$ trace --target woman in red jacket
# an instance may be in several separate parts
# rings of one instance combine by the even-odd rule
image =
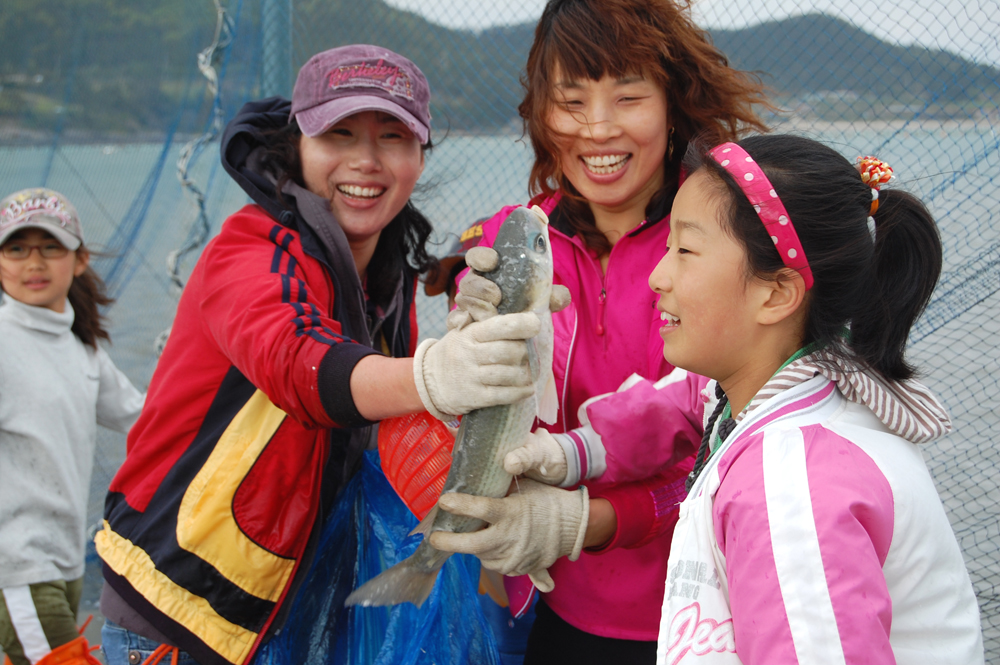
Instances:
[[[151,381],[146,406],[129,436],[127,458],[109,488],[103,529],[95,538],[106,582],[100,606],[107,622],[102,637],[109,665],[135,665],[161,646],[182,649],[181,662],[220,665],[245,663],[280,628],[314,553],[316,536],[338,493],[360,466],[363,451],[374,447],[375,420],[431,408],[457,413],[523,398],[531,392],[524,340],[538,333],[538,317],[520,314],[424,344],[423,363],[412,361],[417,335],[413,305],[417,273],[433,263],[424,247],[432,227],[409,201],[430,144],[429,88],[421,71],[407,59],[380,46],[352,45],[318,53],[301,68],[291,102],[276,97],[248,104],[228,126],[222,144],[223,165],[254,202],[229,217],[202,254],[181,297],[171,335]]]

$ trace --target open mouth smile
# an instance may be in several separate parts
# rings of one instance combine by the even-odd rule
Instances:
[[[587,156],[580,156],[587,170],[598,175],[608,175],[616,172],[622,169],[631,157],[631,154],[626,153],[617,155]]]
[[[341,184],[337,186],[337,190],[342,194],[348,197],[358,199],[364,199],[368,200],[375,199],[382,195],[387,189],[383,187],[362,187],[354,185]]]

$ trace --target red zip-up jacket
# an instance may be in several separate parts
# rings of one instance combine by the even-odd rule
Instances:
[[[203,665],[245,664],[283,616],[284,601],[297,589],[297,574],[307,572],[314,536],[334,496],[360,464],[363,448],[352,447],[352,435],[372,424],[357,411],[350,393],[350,373],[360,359],[377,351],[352,339],[349,321],[366,321],[347,288],[359,289],[355,265],[330,265],[327,251],[299,212],[282,208],[261,189],[263,180],[245,165],[255,126],[287,123],[288,101],[273,99],[249,104],[231,125],[222,150],[227,169],[261,205],[249,205],[229,217],[202,254],[184,290],[169,339],[151,381],[145,407],[129,434],[126,459],[111,484],[106,502],[104,527],[95,538],[107,584],[142,618]],[[401,277],[395,314],[388,313],[378,347],[395,357],[411,356],[416,347],[415,276],[408,268]]]

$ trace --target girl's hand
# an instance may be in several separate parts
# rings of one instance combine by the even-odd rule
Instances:
[[[544,429],[539,429],[528,435],[523,445],[507,454],[504,460],[504,469],[515,476],[524,475],[531,479],[551,485],[561,485],[567,476],[567,456],[561,443],[554,436]]]
[[[504,460],[505,470],[513,475],[523,475],[540,482],[565,488],[574,487],[582,481],[602,476],[606,469],[606,452],[601,437],[586,421],[583,426],[566,433],[551,434],[546,429],[539,429],[529,435],[522,446],[508,453]]]

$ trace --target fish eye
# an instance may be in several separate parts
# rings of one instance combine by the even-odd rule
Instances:
[[[539,253],[544,253],[546,250],[546,245],[545,238],[540,234],[535,237],[533,250]]]

